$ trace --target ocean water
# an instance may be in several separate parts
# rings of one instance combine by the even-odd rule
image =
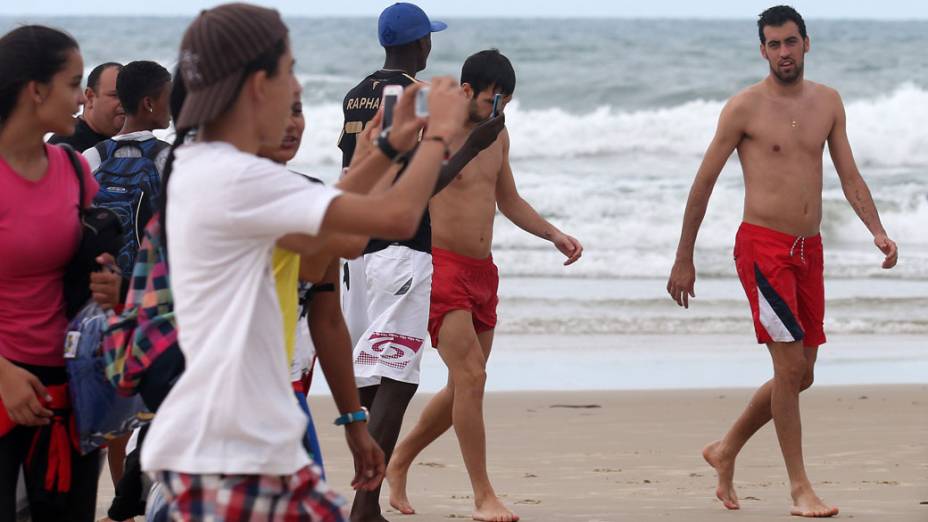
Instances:
[[[464,59],[474,52],[495,46],[513,61],[518,78],[514,100],[506,110],[514,174],[521,194],[552,222],[584,242],[584,259],[567,269],[551,245],[520,231],[500,215],[495,229],[494,256],[502,276],[499,333],[511,336],[590,334],[619,335],[741,335],[751,344],[751,323],[730,255],[743,206],[743,187],[738,159],[733,156],[720,176],[696,245],[697,298],[689,311],[678,310],[663,290],[674,256],[687,193],[726,98],[767,75],[753,20],[451,20],[447,31],[433,35],[433,51],[424,78],[440,74],[458,75]],[[823,235],[826,251],[827,332],[845,337],[866,334],[928,335],[928,59],[928,22],[808,21],[812,48],[806,59],[806,78],[833,86],[842,94],[847,110],[849,136],[858,164],[873,193],[888,233],[900,244],[900,264],[890,272],[880,268],[882,256],[844,198],[831,159],[825,154]],[[376,43],[376,21],[371,19],[288,19],[308,123],[307,132],[293,167],[330,181],[336,179],[341,156],[336,144],[342,121],[340,102],[348,88],[382,65],[383,52]],[[104,60],[154,59],[172,68],[186,18],[55,18],[33,20],[69,29],[80,41],[88,69]],[[1,31],[21,20],[0,18]]]

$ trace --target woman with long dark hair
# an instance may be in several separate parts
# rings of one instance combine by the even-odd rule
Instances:
[[[56,394],[68,380],[64,365],[64,339],[67,327],[63,283],[64,272],[77,249],[81,230],[78,208],[89,205],[98,187],[83,159],[81,173],[76,173],[65,149],[43,143],[45,133],[71,134],[75,128],[75,115],[83,101],[81,86],[83,63],[77,42],[66,33],[36,25],[17,28],[0,38],[0,403],[0,520],[16,520],[16,482],[24,463],[32,521],[90,521],[94,520],[99,458],[97,452],[81,457],[70,444],[65,451],[53,441],[69,440],[54,430],[70,425],[66,393]],[[101,273],[92,275],[91,289],[98,303],[109,308],[118,298],[118,275]],[[84,187],[84,200],[79,202],[80,178]]]

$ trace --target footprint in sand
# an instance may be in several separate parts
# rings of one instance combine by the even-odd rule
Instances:
[[[527,473],[522,477],[525,478],[537,478],[538,476],[538,475],[531,473]]]
[[[536,505],[541,504],[541,500],[531,499],[522,499],[524,500],[519,500],[514,503],[517,504],[521,504]]]
[[[416,465],[437,468],[444,468],[447,466],[445,465],[440,463],[432,462],[420,462]]]

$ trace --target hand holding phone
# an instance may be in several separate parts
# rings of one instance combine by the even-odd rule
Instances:
[[[389,129],[385,122],[383,126],[384,131],[388,131],[390,144],[399,152],[405,152],[414,148],[418,141],[419,133],[428,120],[416,116],[414,107],[418,92],[424,85],[415,83],[406,87],[396,103],[392,112],[392,121]]]
[[[494,95],[492,109],[490,117],[493,118],[497,116],[501,107],[501,104],[503,95],[501,93],[497,93]]]

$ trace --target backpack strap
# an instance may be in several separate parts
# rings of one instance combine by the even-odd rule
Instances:
[[[79,194],[78,204],[77,204],[79,215],[83,208],[84,196],[84,191],[83,168],[77,156],[77,152],[68,144],[63,143],[56,145],[65,150],[73,170],[78,178]]]
[[[94,148],[97,152],[99,156],[101,164],[113,156],[119,145],[119,143],[111,139],[106,139],[96,144]]]
[[[143,157],[155,161],[158,156],[162,153],[162,151],[170,147],[170,144],[161,140],[156,138],[134,142],[136,145],[142,152]]]

